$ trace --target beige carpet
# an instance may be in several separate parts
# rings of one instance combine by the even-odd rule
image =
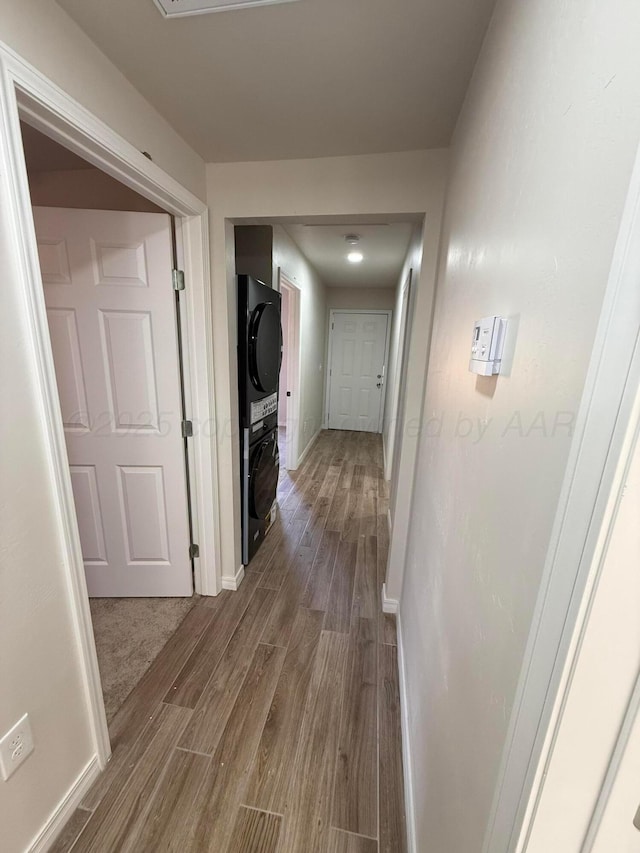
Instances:
[[[162,648],[195,603],[196,598],[97,598],[90,600],[92,618],[107,718],[109,723],[128,695],[142,677]]]

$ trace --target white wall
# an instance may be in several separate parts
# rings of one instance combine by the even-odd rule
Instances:
[[[397,494],[399,450],[395,445],[396,433],[401,436],[403,432],[405,414],[403,402],[400,398],[403,343],[409,350],[413,310],[415,302],[415,284],[419,277],[422,254],[421,229],[416,226],[410,242],[394,294],[394,312],[389,364],[387,374],[387,395],[385,401],[383,432],[383,441],[385,465],[385,476],[392,481],[389,508],[391,520],[395,514],[394,510],[395,498]],[[410,273],[414,282],[405,299],[405,291]],[[403,330],[403,303],[405,315]]]
[[[333,287],[327,287],[327,299],[328,309],[379,310],[393,310],[395,306],[395,288]]]
[[[139,150],[148,152],[155,163],[198,197],[204,199],[204,164],[202,160],[104,55],[69,16],[55,3],[48,0],[21,0],[20,3],[0,3],[0,40],[22,57]]]
[[[0,367],[4,417],[0,418],[0,555],[1,571],[0,620],[0,731],[1,735],[26,712],[30,715],[36,750],[8,782],[0,782],[0,820],[3,849],[15,853],[25,850],[94,754],[88,721],[72,617],[70,613],[57,513],[53,501],[45,443],[42,412],[31,378],[35,370],[24,341],[27,335],[22,292],[15,286],[12,225],[5,204],[0,202],[0,261],[4,272],[0,298]]]
[[[20,246],[15,233],[15,216],[6,180],[7,142],[3,124],[0,128],[0,258],[4,278],[0,294],[0,367],[4,409],[0,424],[0,550],[1,570],[0,625],[0,733],[4,733],[25,712],[30,713],[36,750],[8,782],[0,782],[0,821],[3,851],[22,853],[38,835],[95,754],[90,731],[73,617],[69,607],[68,568],[63,558],[61,521],[52,493],[52,476],[44,433],[43,405],[34,381],[35,369],[24,305],[25,293],[17,271]],[[0,6],[0,31],[3,40],[139,148],[147,148],[157,162],[198,196],[204,197],[204,166],[199,159],[54,3],[26,0]]]
[[[326,331],[326,289],[316,270],[302,254],[295,243],[281,226],[275,226],[273,232],[273,250],[274,282],[277,281],[277,271],[279,267],[300,291],[300,371],[299,382],[301,399],[299,420],[296,426],[298,455],[302,455],[310,442],[321,426],[324,382],[324,362]]]
[[[222,560],[224,577],[232,577],[240,564],[239,475],[238,441],[234,438],[237,428],[236,371],[233,345],[235,333],[233,235],[233,222],[241,224],[243,220],[270,222],[314,217],[355,217],[382,213],[403,219],[408,214],[425,213],[428,224],[424,253],[425,258],[415,312],[419,322],[429,327],[448,158],[446,150],[270,162],[208,164],[207,174],[210,221],[214,323],[215,376],[218,411],[219,491],[230,498],[222,507]],[[411,362],[411,383],[422,388],[428,339],[426,335],[416,337]],[[406,483],[412,479],[415,445],[406,449]],[[419,414],[420,393],[408,396],[417,409],[412,416]],[[408,515],[409,486],[402,490],[408,502],[402,511]]]
[[[403,280],[400,280],[394,294],[394,299],[390,346],[389,351],[389,360],[386,377],[386,394],[384,411],[382,436],[385,465],[385,475],[388,466],[386,461],[393,452],[393,442],[394,430],[397,414],[397,396],[400,377],[398,373],[400,355],[400,342],[403,301]],[[405,273],[406,261],[403,265],[403,274]]]
[[[456,132],[445,217],[436,306],[401,606],[401,629],[417,852],[474,853],[481,850],[570,442],[569,429],[552,427],[557,414],[577,411],[640,129],[640,75],[637,59],[640,8],[634,0],[614,0],[609,3],[545,0],[536,3],[502,0],[497,7]],[[516,350],[504,376],[479,379],[467,371],[473,320],[492,313],[509,316]]]
[[[391,528],[385,592],[388,600],[396,607],[402,593],[413,496],[425,383],[432,330],[434,293],[429,294],[428,306],[423,302],[425,295],[419,283],[434,278],[440,249],[440,221],[435,222],[426,217],[424,222],[412,237],[402,270],[401,279],[411,270],[411,299],[408,310],[410,323],[406,357],[407,369],[404,379],[403,399],[398,398],[395,433],[402,438],[398,442],[394,433],[393,443],[382,436],[392,460],[391,482],[389,492],[389,517]],[[388,417],[388,428],[390,435],[393,417]],[[394,397],[396,389],[394,384],[392,390]],[[387,469],[390,462],[385,458]]]

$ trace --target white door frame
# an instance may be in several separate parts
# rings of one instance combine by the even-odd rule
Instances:
[[[336,314],[370,314],[387,316],[387,323],[383,372],[383,381],[378,420],[377,434],[382,433],[384,411],[386,398],[387,376],[387,370],[389,357],[392,310],[368,309],[330,309],[329,314],[328,339],[328,350],[325,395],[325,428],[329,428],[329,413],[331,386],[331,373],[334,318]]]
[[[556,704],[557,713],[552,729],[553,737],[545,762],[539,790],[535,799],[535,808],[540,801],[548,775],[547,771],[554,755],[554,750],[561,741],[564,710],[570,698],[576,669],[589,663],[584,644],[585,638],[593,630],[590,619],[593,606],[597,607],[597,597],[602,584],[608,582],[607,572],[610,568],[609,546],[616,532],[621,506],[634,457],[640,450],[640,392],[636,401],[633,419],[634,427],[623,452],[602,531],[588,586],[589,593],[585,598],[571,656],[565,671],[566,679],[560,695],[562,701]],[[604,735],[614,744],[609,762],[582,846],[581,853],[591,853],[623,760],[629,739],[640,708],[640,675],[637,671],[637,661],[631,656],[618,661],[613,671],[620,685],[624,685],[620,692],[626,692],[628,683],[635,683],[622,718],[622,725],[618,721],[599,732],[595,742],[599,745]],[[629,594],[627,587],[620,578],[615,589],[615,601]],[[630,827],[633,815],[632,811],[628,818]],[[620,708],[619,699],[614,707]]]
[[[640,175],[640,150],[635,161],[614,253],[556,515],[504,749],[491,815],[483,844],[483,853],[508,853],[523,849],[535,812],[535,804],[544,780],[545,760],[549,752],[557,706],[562,704],[566,668],[571,664],[572,645],[581,614],[591,595],[588,583],[621,461],[627,451],[627,438],[633,425],[634,407],[640,387]]]
[[[407,373],[401,369],[405,366],[405,357],[408,353],[411,327],[409,313],[411,302],[411,295],[413,276],[413,269],[409,268],[401,286],[400,311],[400,317],[396,318],[399,324],[398,337],[398,346],[396,358],[393,394],[390,412],[389,431],[390,439],[390,445],[384,456],[384,477],[389,482],[394,472],[394,458],[397,454],[396,450],[399,438],[400,414],[399,408],[401,400],[401,393]],[[383,441],[383,452],[385,450]]]
[[[285,356],[287,360],[287,389],[280,389],[280,394],[290,390],[292,395],[287,402],[286,430],[287,435],[285,467],[289,470],[297,470],[299,463],[299,431],[301,407],[300,386],[301,365],[300,326],[300,306],[301,292],[290,277],[280,268],[278,268],[278,281],[280,293],[285,288],[289,296],[288,319],[288,335],[285,350]]]
[[[191,474],[194,528],[201,555],[195,566],[196,591],[213,596],[221,589],[221,567],[219,553],[219,514],[213,374],[212,318],[209,267],[208,215],[206,205],[4,44],[0,43],[0,160],[5,176],[15,227],[15,264],[22,283],[29,329],[29,343],[36,368],[35,382],[42,408],[70,598],[94,743],[100,767],[104,768],[111,752],[90,612],[47,319],[20,126],[20,118],[177,217],[187,283],[185,306],[186,310],[185,371],[189,378],[194,433]]]

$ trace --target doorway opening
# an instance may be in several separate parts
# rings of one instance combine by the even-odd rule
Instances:
[[[377,440],[383,449],[387,479],[393,481],[399,474],[399,454],[394,454],[393,445],[397,435],[402,443],[404,416],[403,372],[408,371],[408,351],[414,306],[407,283],[421,256],[424,227],[423,217],[370,215],[361,220],[354,218],[269,219],[233,220],[234,268],[227,268],[231,296],[237,285],[235,276],[247,275],[280,291],[283,353],[279,387],[278,416],[280,462],[279,513],[285,520],[297,490],[292,486],[325,429],[372,433],[372,446]],[[339,341],[336,337],[338,320],[357,330],[357,337],[345,340],[346,326]],[[353,265],[348,257],[354,239],[358,240],[363,263]],[[347,397],[356,411],[351,418],[339,410]],[[280,519],[272,528],[275,536],[284,522]],[[385,508],[384,513],[390,523],[393,513]],[[240,509],[240,496],[233,503]],[[234,459],[235,472],[241,467]]]
[[[194,512],[194,532],[201,549],[194,565],[196,591],[213,596],[221,589],[221,570],[219,554],[219,513],[215,424],[208,239],[206,205],[101,122],[15,56],[3,53],[2,61],[5,84],[0,98],[4,120],[3,155],[8,202],[15,228],[15,245],[12,256],[16,273],[23,291],[28,334],[25,344],[33,360],[32,382],[42,411],[44,448],[50,462],[51,495],[57,509],[56,522],[62,568],[66,578],[69,602],[96,759],[86,781],[106,766],[111,750],[90,609],[85,572],[49,328],[20,125],[21,120],[176,218],[181,253],[180,264],[190,285],[186,293],[185,373],[188,377],[188,393],[193,422],[209,429],[195,432],[191,465]]]
[[[175,222],[168,213],[24,122],[21,129],[50,339],[107,721],[111,722],[127,697],[194,603],[192,517],[189,489],[189,448],[182,428],[187,412],[179,291],[172,286],[178,257]]]
[[[300,290],[283,271],[279,270],[279,287],[282,299],[281,306],[281,318],[283,346],[279,398],[278,419],[281,466],[294,471],[298,466],[299,453],[298,448],[300,401]]]

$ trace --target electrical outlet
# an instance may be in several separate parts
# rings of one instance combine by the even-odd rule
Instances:
[[[0,740],[0,772],[5,782],[34,750],[33,737],[27,713],[21,718]]]

